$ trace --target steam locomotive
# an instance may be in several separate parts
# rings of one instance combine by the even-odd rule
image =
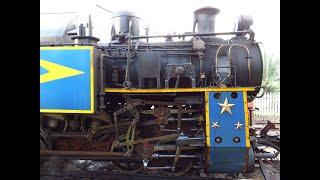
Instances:
[[[140,35],[140,18],[128,11],[114,12],[111,33],[111,42],[106,45],[98,45],[99,39],[86,32],[87,28],[81,24],[78,33],[72,36],[73,43],[60,43],[40,44],[40,154],[42,159],[53,157],[67,159],[100,160],[111,161],[115,170],[125,173],[140,173],[176,176],[191,174],[198,176],[207,176],[214,173],[247,173],[253,171],[255,159],[249,129],[251,122],[248,110],[248,103],[256,97],[261,87],[263,64],[261,53],[258,43],[254,39],[254,32],[249,28],[253,23],[252,18],[247,16],[239,16],[237,30],[232,32],[215,32],[215,19],[220,10],[212,7],[206,7],[194,11],[193,32],[175,35]],[[153,38],[165,38],[165,42],[148,42]],[[218,36],[230,35],[232,38],[225,40]],[[181,38],[177,42],[174,38]]]

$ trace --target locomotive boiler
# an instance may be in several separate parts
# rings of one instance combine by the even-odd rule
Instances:
[[[237,31],[227,32],[215,32],[215,19],[220,10],[216,8],[206,7],[194,11],[194,22],[192,32],[175,35],[141,35],[139,27],[140,19],[133,12],[123,11],[113,14],[110,43],[103,45],[98,43],[99,39],[87,34],[85,26],[80,25],[77,35],[72,37],[73,43],[59,43],[41,44],[40,51],[40,152],[42,159],[53,157],[67,159],[102,160],[111,161],[115,169],[123,173],[136,173],[157,174],[169,176],[180,176],[186,174],[201,176],[207,176],[213,173],[247,173],[254,169],[254,151],[251,145],[249,129],[250,121],[247,103],[256,97],[261,87],[263,65],[259,45],[254,39],[254,33],[250,28],[253,22],[249,16],[239,16]],[[150,42],[154,38],[164,38],[165,42]],[[233,36],[227,40],[220,37],[225,35]]]
[[[106,86],[115,87],[119,87],[148,88],[181,88],[214,87],[257,87],[261,85],[262,75],[262,59],[260,49],[258,45],[254,40],[254,33],[249,28],[253,20],[243,16],[238,26],[238,32],[214,33],[215,17],[219,10],[214,8],[203,8],[194,12],[194,24],[193,33],[180,35],[154,36],[139,36],[139,18],[129,12],[119,12],[113,17],[114,23],[112,27],[112,45],[104,47],[108,50],[109,60],[105,60],[106,66],[106,81],[111,82]],[[149,43],[140,40],[145,39],[155,38],[162,37],[166,38],[166,42]],[[226,34],[235,34],[233,38],[226,40],[215,36]],[[184,39],[189,36],[193,38],[189,41],[173,41],[172,38],[177,37]],[[127,34],[131,34],[130,38],[125,38]],[[249,34],[249,39],[244,35]],[[195,36],[196,26],[198,30]],[[133,50],[128,52],[128,48]]]

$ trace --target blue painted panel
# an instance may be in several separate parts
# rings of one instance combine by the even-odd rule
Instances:
[[[40,66],[40,75],[48,73],[48,71]]]
[[[209,92],[209,106],[210,128],[210,147],[246,147],[245,130],[245,117],[243,97],[243,92],[235,92],[239,95],[235,98],[232,98],[231,95],[232,92],[220,92],[220,99],[214,99],[214,94],[219,92]],[[231,109],[231,114],[224,112],[220,115],[221,109],[218,103],[223,104],[227,98],[228,104],[235,104]],[[216,137],[222,137],[222,143],[216,143],[215,140]],[[236,144],[233,140],[234,137],[240,137],[240,142]],[[213,122],[217,122],[220,127],[216,128],[212,128]],[[236,125],[238,122],[243,125],[238,129],[236,129]]]
[[[246,148],[210,148],[211,167],[209,168],[209,172],[214,173],[227,173],[244,172],[246,168],[245,160],[246,154]]]
[[[90,70],[91,56],[90,49],[59,49],[55,50],[40,50],[40,59],[66,67],[71,68],[84,73],[72,76],[46,82],[40,84],[40,109],[53,110],[91,110],[91,75]],[[51,71],[40,66],[40,76],[50,72]]]

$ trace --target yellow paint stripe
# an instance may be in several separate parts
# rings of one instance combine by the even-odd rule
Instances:
[[[243,87],[241,88],[178,88],[160,89],[126,89],[120,88],[105,88],[105,92],[109,92],[128,93],[160,93],[177,92],[205,92],[212,91],[219,92],[226,91],[224,92],[237,91],[254,91],[255,89],[256,88],[247,87]]]
[[[250,147],[251,146],[250,143],[249,128],[249,124],[248,111],[247,96],[247,92],[243,92],[243,101],[244,105],[245,119],[245,126],[246,130],[245,128],[246,142],[246,147]]]
[[[94,108],[95,103],[95,99],[94,96],[95,92],[94,87],[94,68],[95,70],[94,65],[94,53],[93,49],[94,50],[92,46],[88,46],[90,47],[86,47],[90,49],[90,56],[91,54],[90,61],[90,67],[91,75],[90,73],[91,79],[90,77],[91,82],[90,86],[91,94],[91,109],[90,113],[94,113],[95,107]]]
[[[209,147],[210,147],[210,123],[209,108],[209,92],[205,92],[205,114],[206,122],[205,120],[206,124],[206,146]]]
[[[207,152],[206,157],[209,162],[210,158],[210,124],[209,107],[209,92],[205,92],[205,117],[206,121],[205,119],[206,125],[206,142]]]

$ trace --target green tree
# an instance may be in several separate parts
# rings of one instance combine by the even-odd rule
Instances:
[[[263,83],[262,83],[266,88],[266,92],[273,92],[280,91],[280,59],[269,55],[264,54],[264,74]]]

